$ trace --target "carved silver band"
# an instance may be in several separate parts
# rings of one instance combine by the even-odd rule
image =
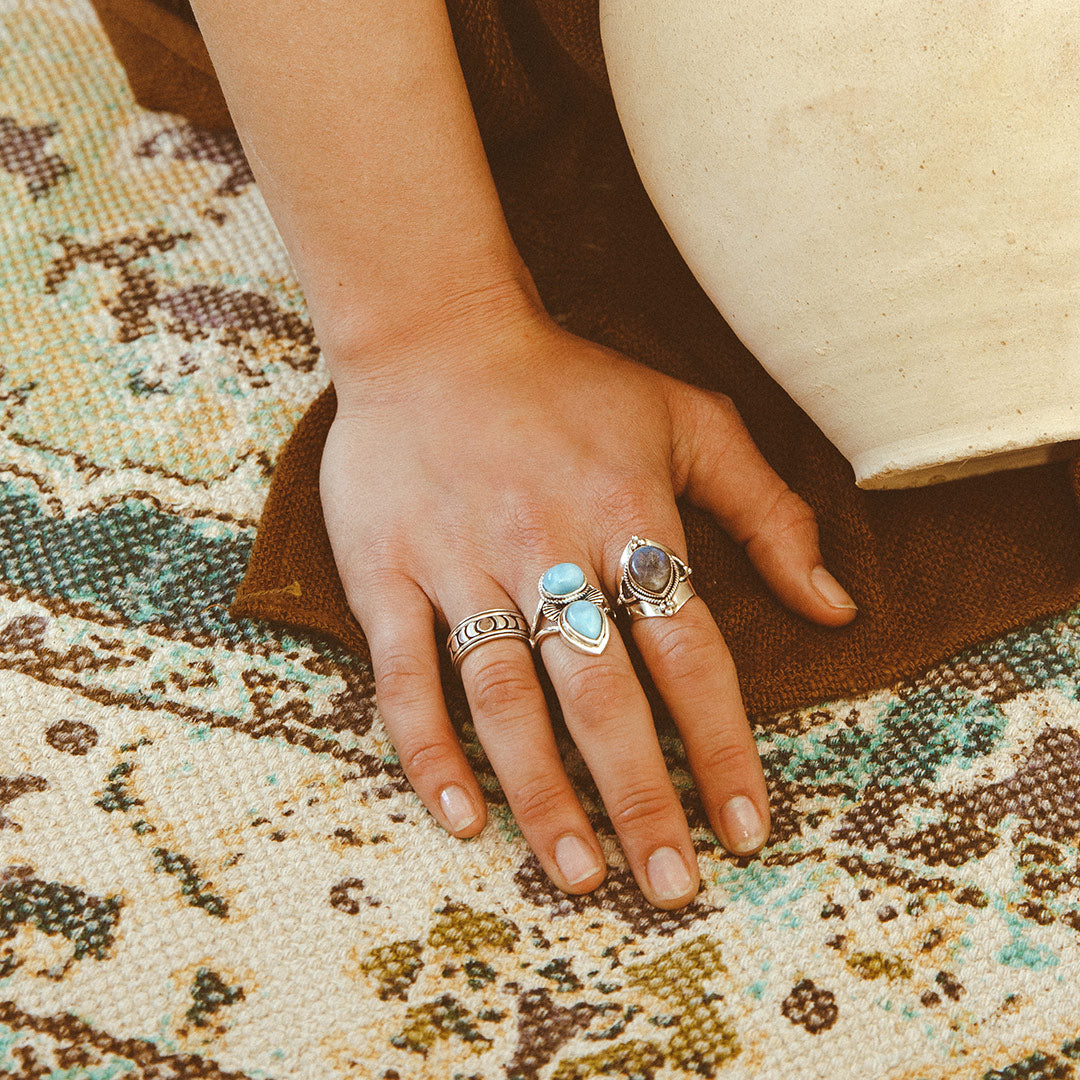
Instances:
[[[688,600],[696,594],[689,580],[692,570],[670,548],[656,541],[633,535],[623,551],[620,561],[620,582],[617,602],[626,609],[633,619],[674,616]]]
[[[459,668],[464,656],[477,646],[485,642],[502,638],[517,638],[529,644],[530,640],[529,624],[521,613],[512,609],[493,609],[478,613],[460,621],[451,631],[447,639],[447,646],[455,669]]]

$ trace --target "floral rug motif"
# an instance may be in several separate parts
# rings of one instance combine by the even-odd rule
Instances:
[[[868,1077],[910,1080],[1055,1080],[1080,1076],[1080,612],[1065,612],[946,662],[911,683],[786,714],[756,718],[775,809],[771,844],[753,861],[725,855],[705,823],[675,737],[662,735],[694,832],[705,887],[693,905],[675,914],[649,908],[634,888],[578,756],[565,752],[612,863],[608,882],[590,897],[568,897],[551,888],[523,843],[476,742],[452,677],[446,688],[492,805],[490,826],[473,842],[449,841],[412,794],[378,719],[369,668],[335,646],[228,616],[278,449],[327,378],[291,267],[236,141],[136,107],[93,14],[84,0],[0,0],[0,869],[0,1073],[36,1080],[247,1078],[531,1080]]]

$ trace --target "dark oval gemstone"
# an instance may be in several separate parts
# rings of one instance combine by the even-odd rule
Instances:
[[[672,571],[672,562],[667,554],[655,546],[645,545],[633,551],[629,560],[628,568],[631,579],[644,590],[657,594],[662,593],[669,583]]]

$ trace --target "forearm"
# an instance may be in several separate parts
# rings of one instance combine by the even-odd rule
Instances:
[[[192,0],[194,9],[255,176],[296,268],[319,337],[330,353],[379,353],[378,344],[451,323],[469,307],[518,302],[531,287],[505,223],[464,84],[443,0],[326,0],[314,5],[298,5],[287,0]]]

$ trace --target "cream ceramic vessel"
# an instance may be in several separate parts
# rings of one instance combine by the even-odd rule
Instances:
[[[601,0],[603,43],[619,114],[644,185],[692,271],[742,341],[850,461],[863,488],[907,487],[1045,461],[1077,450],[1080,422],[1080,1],[1057,0]]]

